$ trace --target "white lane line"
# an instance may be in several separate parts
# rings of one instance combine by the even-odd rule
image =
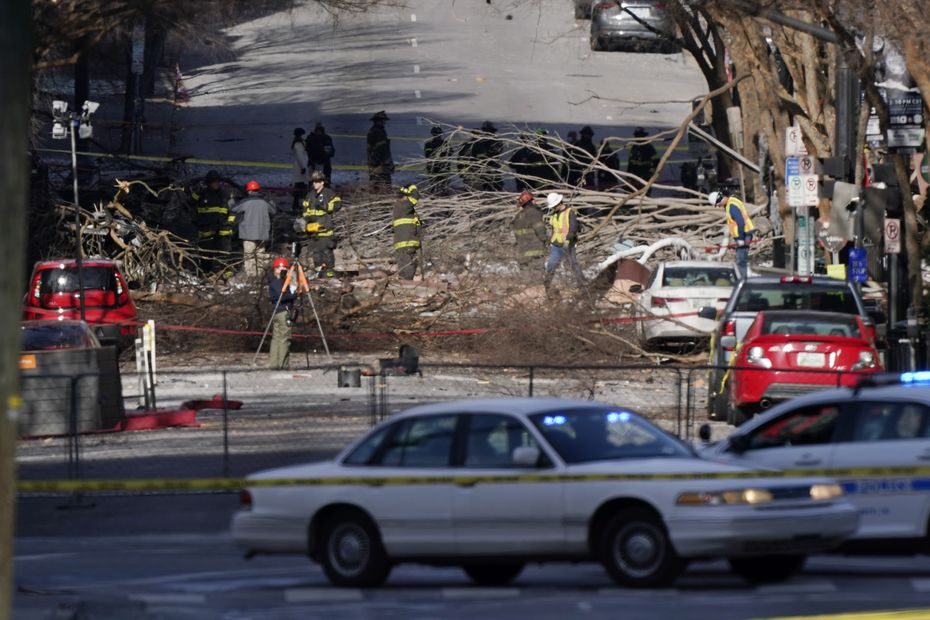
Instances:
[[[414,91],[414,94],[416,99],[420,99],[422,95],[420,90],[418,89]]]
[[[921,579],[915,579],[910,580],[911,585],[914,590],[918,592],[930,592],[930,579],[923,578]]]
[[[520,596],[521,592],[520,588],[491,588],[469,587],[461,588],[443,588],[440,593],[444,599],[489,599],[512,598]]]
[[[412,38],[410,41],[413,48],[417,48],[418,46],[418,42],[416,38]]]
[[[101,588],[150,586],[175,582],[187,582],[200,579],[244,578],[251,577],[259,578],[271,576],[293,576],[295,568],[291,567],[267,567],[269,568],[219,571],[210,571],[137,578],[80,584],[69,586],[69,590],[83,590]]]
[[[414,13],[413,12],[410,16],[411,23],[412,22],[416,22],[417,20],[416,14]]]
[[[837,588],[834,583],[827,581],[821,581],[819,582],[795,583],[764,585],[758,586],[755,590],[757,594],[796,594],[815,593],[836,592]]]
[[[285,601],[288,603],[333,602],[362,601],[364,597],[360,589],[329,588],[323,587],[321,588],[293,588],[285,590]]]
[[[201,594],[136,594],[128,596],[130,600],[142,602],[151,605],[180,605],[203,604],[206,602],[206,597]]]
[[[420,65],[416,64],[414,65],[413,66],[413,71],[415,74],[419,74],[420,72]]]

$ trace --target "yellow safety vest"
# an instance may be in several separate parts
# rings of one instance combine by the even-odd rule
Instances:
[[[724,206],[725,212],[731,238],[736,239],[739,233],[737,222],[730,216],[730,206],[736,206],[739,210],[742,216],[744,223],[744,228],[745,232],[750,232],[756,229],[747,211],[743,202],[736,198],[730,196]]]
[[[567,241],[567,237],[569,233],[570,221],[570,208],[566,208],[559,212],[550,216],[550,225],[552,229],[552,235],[550,239],[550,243],[558,245],[562,245]]]

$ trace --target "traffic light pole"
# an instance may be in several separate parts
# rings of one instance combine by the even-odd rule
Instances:
[[[85,288],[83,270],[83,253],[81,213],[79,199],[79,190],[76,137],[81,121],[72,114],[69,127],[71,146],[74,204],[75,210],[76,253],[75,258],[78,276],[80,315],[81,322],[86,320]]]

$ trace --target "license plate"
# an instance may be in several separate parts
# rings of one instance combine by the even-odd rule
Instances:
[[[825,353],[798,352],[797,355],[797,366],[821,368],[825,365]]]

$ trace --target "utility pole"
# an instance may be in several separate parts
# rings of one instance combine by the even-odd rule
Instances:
[[[13,543],[15,524],[16,478],[16,418],[22,406],[19,387],[19,369],[21,298],[25,284],[24,265],[29,179],[29,162],[28,158],[32,87],[32,13],[30,0],[3,0],[0,4],[0,72],[4,81],[3,95],[0,99],[0,193],[4,198],[0,203],[0,219],[4,226],[4,240],[0,247],[0,620],[11,620],[12,614],[13,570]]]

